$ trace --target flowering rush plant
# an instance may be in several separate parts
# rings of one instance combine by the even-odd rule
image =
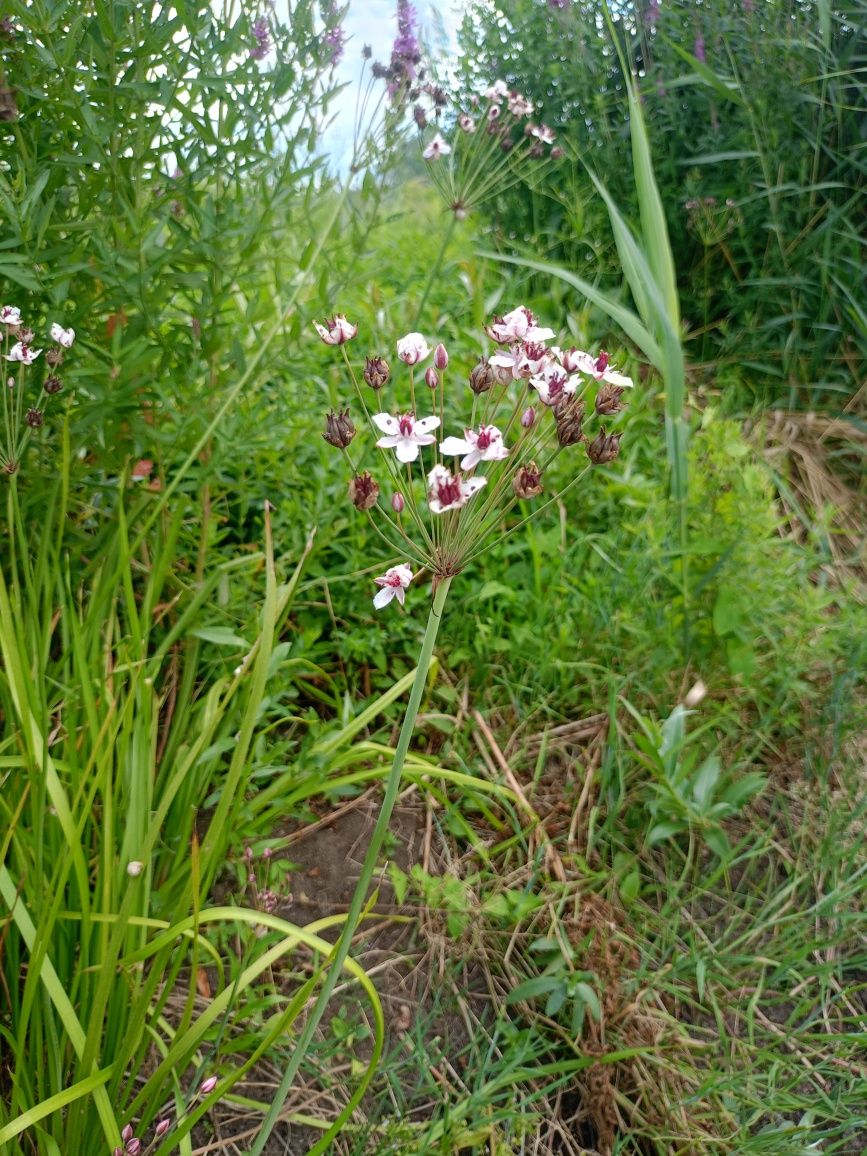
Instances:
[[[47,403],[64,388],[58,370],[75,339],[75,331],[54,322],[50,328],[50,348],[36,347],[34,331],[22,321],[20,309],[16,306],[4,305],[0,309],[0,339],[3,343],[3,436],[0,440],[0,468],[8,475],[14,475],[19,469],[27,442],[33,430],[43,427]],[[36,405],[29,405],[25,399],[28,372],[39,373],[41,366],[45,367]]]
[[[611,462],[618,455],[621,437],[606,424],[621,411],[631,379],[615,369],[605,351],[590,352],[553,344],[554,331],[540,324],[528,308],[521,306],[491,320],[485,330],[496,351],[481,357],[463,381],[453,384],[449,353],[443,343],[435,344],[419,333],[408,333],[395,344],[400,376],[394,381],[391,367],[383,356],[367,356],[363,365],[354,363],[347,351],[358,329],[341,314],[315,327],[324,343],[340,347],[355,394],[380,453],[374,468],[362,468],[353,444],[358,432],[347,406],[327,415],[323,437],[343,452],[351,472],[349,500],[369,519],[384,542],[402,559],[376,580],[375,608],[381,609],[396,601],[403,606],[408,587],[422,568],[433,575],[435,585],[458,574],[494,540],[503,536],[504,519],[516,508],[520,516],[511,531],[532,516],[534,500],[554,501],[592,466]],[[553,462],[563,454],[573,457],[575,469],[559,492],[545,493]],[[462,421],[451,415],[467,401]]]
[[[527,97],[498,78],[482,95],[473,94],[463,110],[438,84],[422,85],[412,114],[420,133],[423,156],[434,184],[457,220],[463,220],[470,210],[532,174],[532,169],[548,159],[562,157],[562,150],[555,142],[555,132],[541,121],[539,111]],[[426,97],[429,107],[420,102]]]
[[[340,976],[361,917],[398,794],[402,772],[420,706],[446,598],[452,580],[497,537],[514,530],[580,480],[590,467],[615,460],[621,438],[603,425],[623,408],[623,395],[633,382],[613,367],[605,351],[590,352],[553,344],[554,332],[540,322],[522,305],[490,321],[485,330],[496,351],[480,358],[461,383],[445,346],[413,331],[397,341],[395,374],[384,356],[367,356],[362,365],[348,356],[359,329],[341,313],[315,327],[323,342],[339,349],[369,430],[366,449],[379,454],[374,469],[364,468],[354,440],[359,436],[348,405],[327,414],[323,438],[343,453],[350,473],[347,497],[399,559],[373,580],[375,609],[406,603],[408,589],[424,569],[433,576],[433,598],[410,694],[375,825],[337,945],[328,963],[314,1007],[308,1013],[250,1156],[261,1156]],[[572,474],[557,494],[545,494],[551,465],[562,454],[573,460]],[[504,529],[507,517],[516,507],[518,516]],[[333,1134],[330,1130],[320,1141],[322,1152]]]

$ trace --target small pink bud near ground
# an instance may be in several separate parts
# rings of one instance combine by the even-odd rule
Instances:
[[[126,1150],[127,1156],[139,1156],[142,1150],[141,1142],[138,1138],[134,1137],[128,1141],[126,1145]]]
[[[210,1076],[203,1081],[200,1088],[201,1094],[207,1096],[215,1089],[218,1081],[217,1076]]]
[[[121,1138],[125,1143],[132,1139],[134,1135],[134,1130],[132,1125],[128,1124],[121,1130]]]
[[[163,1119],[156,1124],[155,1131],[155,1138],[160,1138],[167,1133],[171,1126],[171,1119]]]

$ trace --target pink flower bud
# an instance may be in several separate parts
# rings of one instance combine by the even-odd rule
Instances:
[[[448,352],[443,344],[439,343],[436,347],[434,353],[434,365],[437,370],[444,370],[448,365],[449,361]]]
[[[520,420],[523,428],[528,429],[532,427],[536,419],[536,412],[534,407],[530,405],[523,413]]]
[[[119,1146],[115,1146],[113,1150],[112,1156],[124,1156],[123,1148]]]
[[[395,492],[392,497],[391,502],[392,508],[398,515],[402,512],[405,506],[404,498],[400,492]]]
[[[156,1124],[155,1131],[155,1138],[159,1138],[165,1135],[171,1127],[171,1123],[170,1119],[163,1119]]]
[[[262,857],[267,860],[273,856],[273,850],[267,846],[262,853]]]
[[[429,367],[426,371],[424,377],[426,384],[432,389],[436,389],[439,384],[439,376],[433,367]]]
[[[216,1086],[218,1081],[216,1076],[210,1076],[202,1082],[200,1089],[201,1095],[208,1095],[213,1091]]]
[[[134,1135],[134,1129],[129,1123],[121,1130],[121,1138],[125,1143],[131,1140]]]
[[[127,1156],[139,1156],[142,1150],[141,1141],[137,1138],[134,1137],[128,1141],[126,1145],[126,1150]]]

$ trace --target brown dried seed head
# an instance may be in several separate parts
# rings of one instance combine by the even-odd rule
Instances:
[[[59,366],[63,361],[63,350],[59,346],[48,350],[46,354],[46,363],[52,368]]]
[[[390,380],[390,368],[386,360],[379,356],[366,358],[363,376],[365,382],[372,388],[377,390],[383,387]]]
[[[582,440],[582,427],[584,412],[584,405],[581,399],[572,396],[566,398],[556,406],[554,411],[556,423],[558,440],[561,447],[566,447],[577,443]]]
[[[55,394],[60,392],[63,387],[61,379],[57,375],[52,375],[47,377],[43,386],[44,391],[49,394]]]
[[[25,420],[27,425],[32,428],[38,428],[42,426],[44,421],[44,416],[42,411],[36,408],[30,408],[26,411]]]
[[[605,464],[616,459],[619,453],[621,434],[614,434],[606,435],[604,426],[600,426],[600,430],[596,437],[587,447],[587,453],[590,460],[593,464]]]
[[[621,398],[625,391],[623,387],[615,386],[604,382],[597,394],[595,401],[595,410],[598,415],[607,416],[615,415],[624,408]]]
[[[358,510],[367,510],[375,506],[380,491],[378,485],[368,471],[351,478],[348,489],[350,499]]]
[[[338,448],[345,449],[355,436],[356,430],[349,414],[349,408],[336,412],[332,411],[326,416],[326,427],[322,437],[330,444]]]
[[[534,461],[532,461],[518,469],[513,480],[513,489],[516,496],[520,499],[527,499],[537,496],[543,492],[541,481],[541,472]]]
[[[470,373],[469,381],[470,387],[474,393],[479,394],[489,391],[495,383],[495,377],[494,370],[487,359],[483,357]]]

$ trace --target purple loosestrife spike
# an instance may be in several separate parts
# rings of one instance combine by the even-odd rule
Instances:
[[[537,496],[543,492],[541,481],[541,472],[533,460],[526,465],[519,468],[513,480],[513,489],[516,496],[520,499],[527,499]]]
[[[433,367],[429,367],[426,371],[424,376],[425,382],[430,389],[437,389],[440,380],[437,371]]]
[[[613,460],[618,456],[620,447],[620,434],[606,435],[604,426],[600,426],[600,431],[594,440],[587,445],[587,453],[590,460],[594,465],[605,464]]]
[[[434,353],[434,366],[437,370],[441,371],[447,368],[449,361],[448,353],[445,346],[440,342],[435,348]]]
[[[218,1080],[217,1076],[210,1076],[203,1081],[200,1087],[200,1092],[203,1096],[207,1096],[216,1088]]]
[[[375,356],[366,358],[363,376],[365,382],[372,388],[376,390],[380,389],[389,381],[390,375],[390,368],[386,360],[379,356]]]
[[[360,510],[368,510],[376,505],[380,490],[378,485],[369,472],[365,471],[350,480],[348,488],[349,497],[355,507]]]
[[[347,408],[336,412],[332,411],[326,416],[326,428],[322,435],[325,441],[336,448],[346,449],[356,435],[356,430],[349,413],[349,409]]]

